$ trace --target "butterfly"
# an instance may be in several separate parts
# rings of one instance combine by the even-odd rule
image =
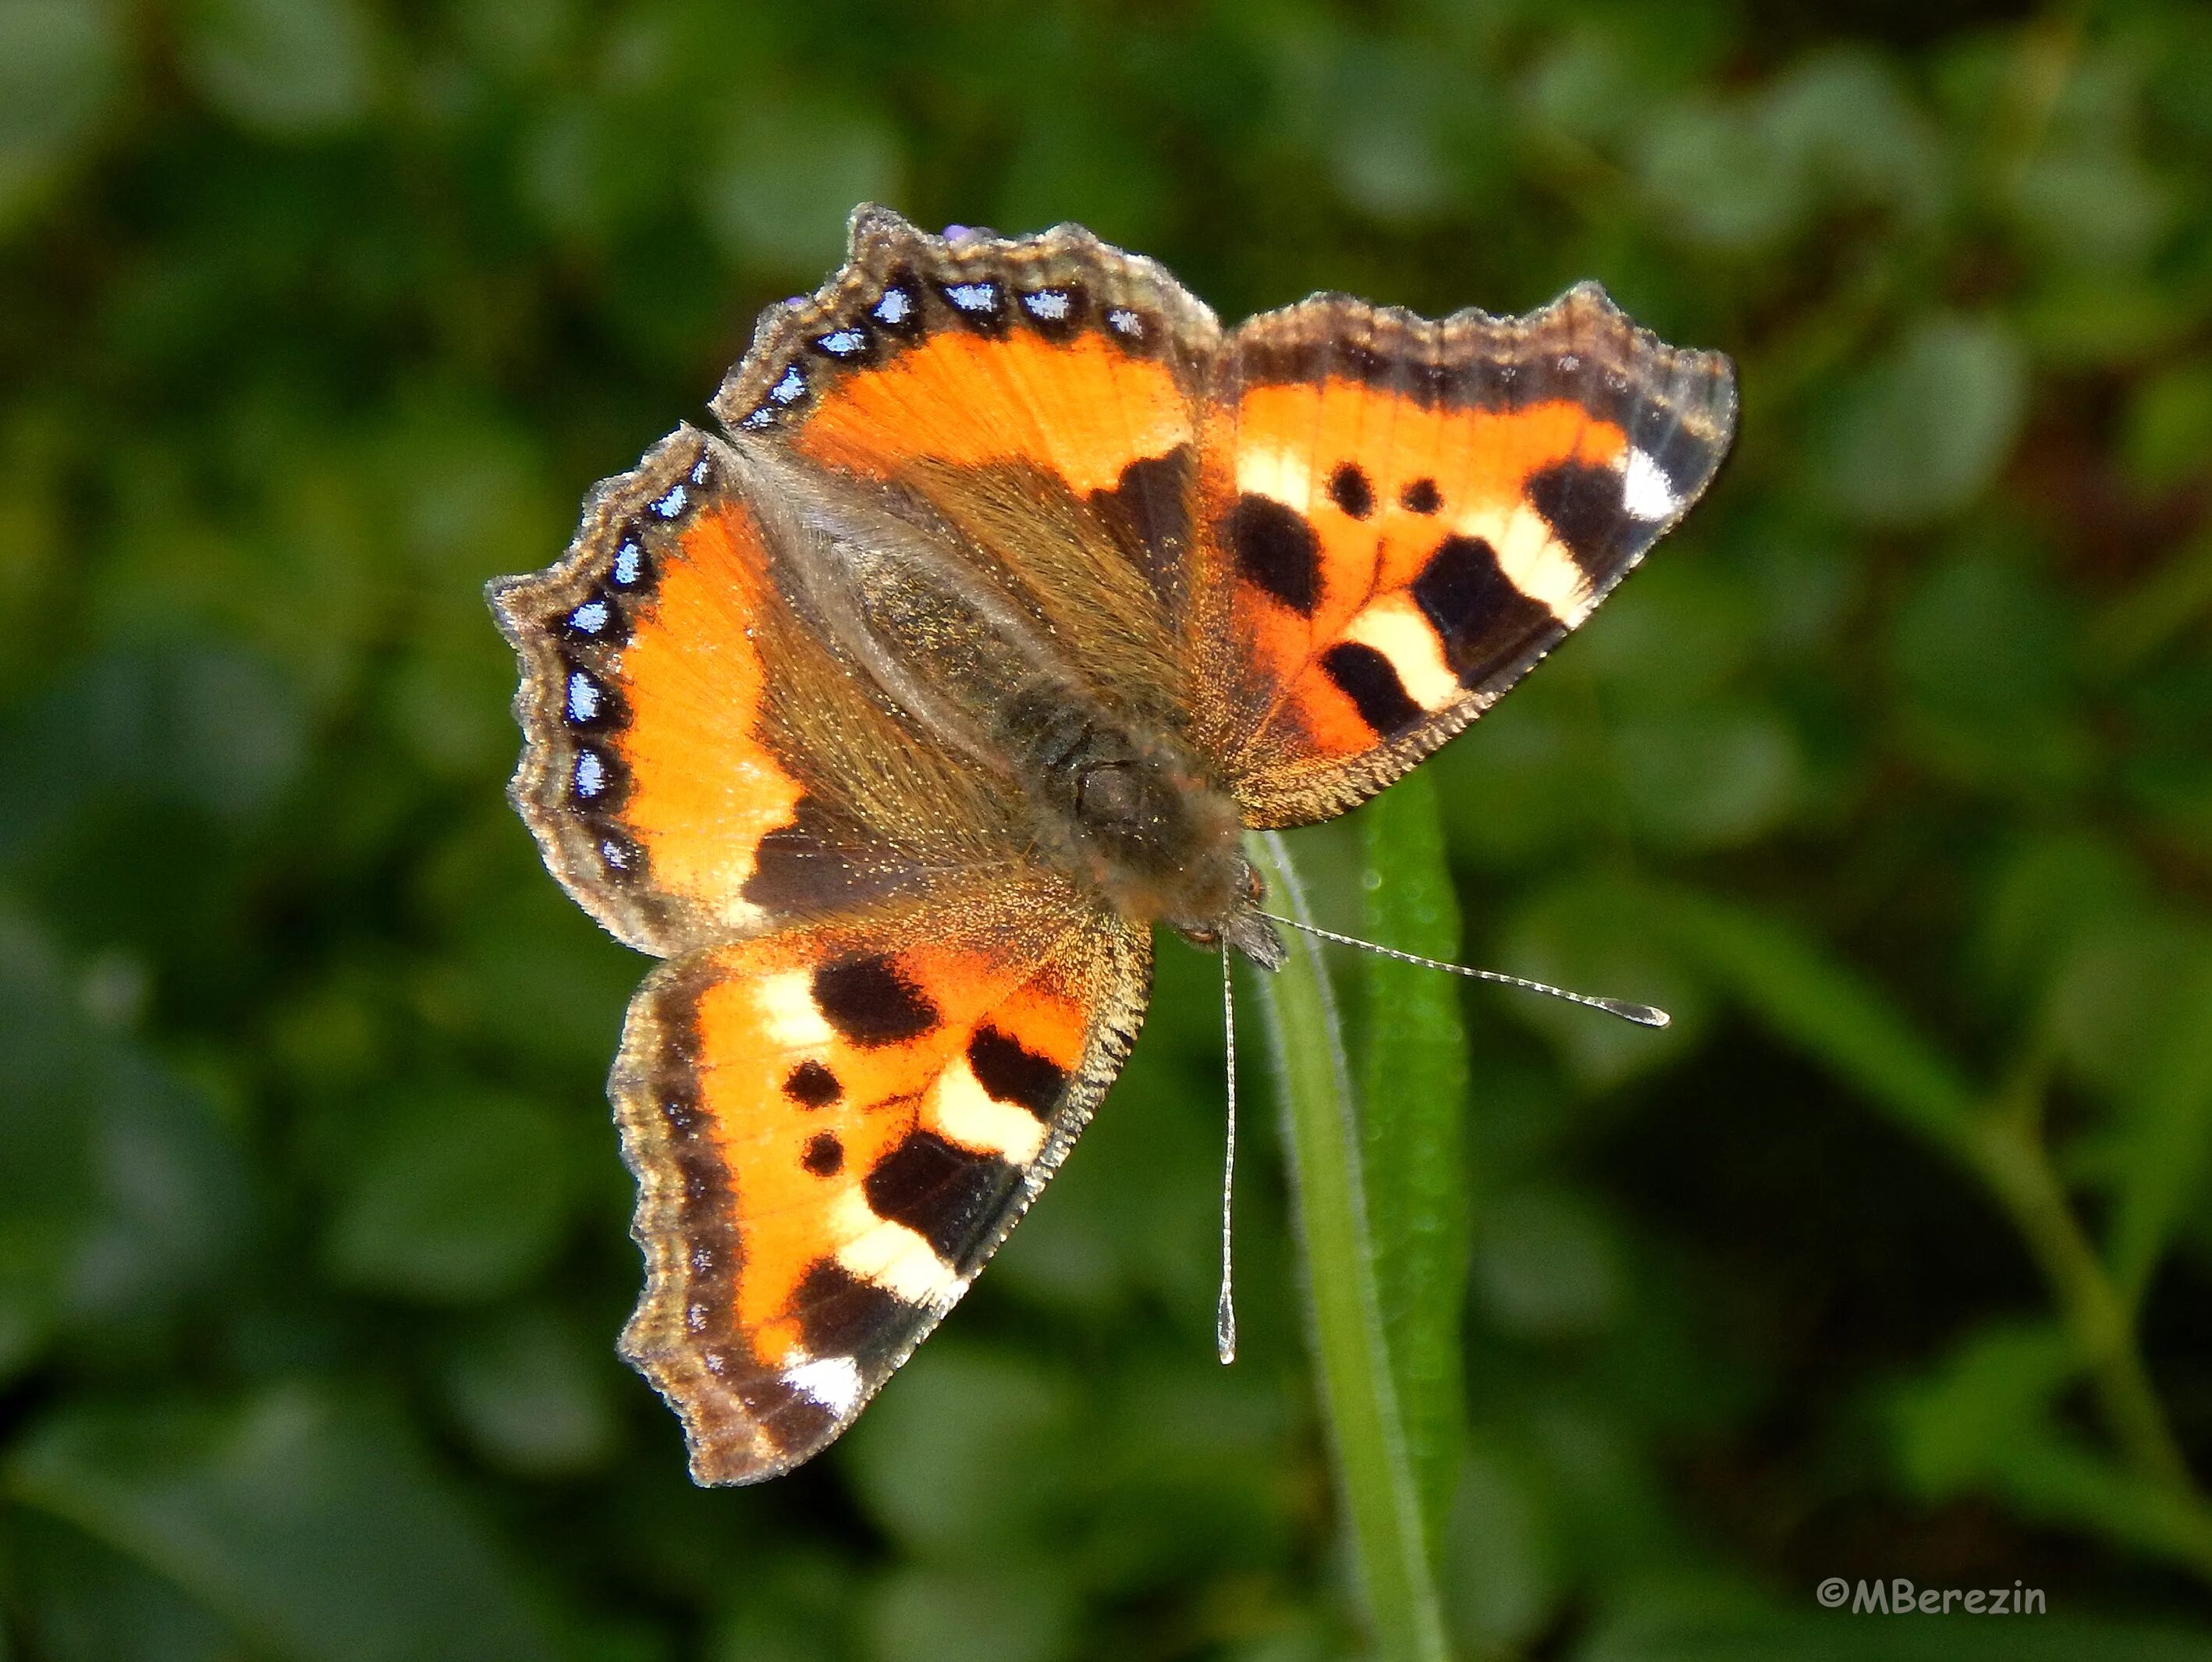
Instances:
[[[1468,725],[1575,627],[1705,490],[1732,436],[1736,396],[1726,358],[1665,346],[1588,283],[1517,320],[1466,311],[1439,322],[1326,293],[1227,329],[1163,268],[1067,224],[1029,238],[924,234],[880,206],[854,212],[847,262],[816,294],[770,307],[711,405],[719,433],[683,425],[592,494],[568,553],[544,572],[495,581],[489,599],[520,661],[524,753],[510,793],[556,879],[619,940],[663,959],[633,999],[611,1081],[647,1282],[621,1348],[681,1417],[697,1482],[744,1483],[781,1473],[825,1447],[953,1305],[1063,1160],[1116,1075],[1146,1014],[1154,925],[1273,969],[1285,960],[1241,836],[1334,817],[1375,794]]]

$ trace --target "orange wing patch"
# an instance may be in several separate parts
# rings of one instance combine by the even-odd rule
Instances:
[[[628,1154],[641,1183],[636,1233],[648,1257],[649,1289],[625,1336],[625,1351],[684,1416],[702,1482],[748,1482],[787,1468],[829,1441],[951,1306],[1051,1171],[1118,1067],[1140,1016],[1149,948],[1142,935],[1077,916],[1065,896],[1056,938],[1041,951],[1018,945],[1036,926],[951,922],[901,931],[821,929],[720,947],[659,971],[635,1003],[614,1084]]]
[[[1024,466],[1094,515],[1107,547],[1122,546],[1163,598],[1180,594],[1199,398],[1221,334],[1214,316],[1153,262],[1108,247],[1079,227],[1066,226],[1013,243],[978,235],[950,240],[923,235],[885,210],[856,211],[848,265],[817,294],[765,314],[747,356],[726,380],[713,406],[741,446],[752,435],[786,441],[795,454],[837,470],[932,494],[931,470]]]
[[[1200,563],[1207,592],[1196,646],[1226,695],[1201,713],[1255,822],[1287,825],[1340,811],[1388,782],[1481,711],[1592,609],[1704,488],[1728,442],[1734,390],[1724,361],[1664,348],[1629,324],[1591,287],[1523,321],[1468,315],[1440,324],[1326,297],[1252,320],[1225,351],[1202,445],[1207,544]]]
[[[1115,490],[1132,460],[1163,456],[1194,438],[1191,405],[1165,362],[1135,356],[1103,332],[1081,334],[1058,344],[1029,331],[997,338],[961,331],[923,340],[872,372],[851,375],[823,398],[793,435],[796,448],[819,461],[875,478],[896,477],[918,457],[970,467],[1016,460],[1044,466],[1079,495]]]
[[[526,666],[516,708],[528,742],[511,791],[555,873],[592,915],[631,945],[665,953],[706,938],[761,928],[768,913],[744,893],[762,842],[793,818],[803,788],[760,736],[767,668],[755,630],[768,594],[767,560],[757,525],[723,478],[727,461],[702,434],[683,427],[653,448],[634,472],[604,483],[594,494],[568,557],[547,572],[493,585],[493,608]]]
[[[556,874],[592,915],[628,943],[666,957],[715,941],[852,910],[920,886],[977,855],[971,804],[948,795],[945,780],[800,624],[776,585],[761,524],[736,486],[737,458],[699,433],[680,428],[632,472],[599,487],[568,557],[548,572],[494,585],[493,606],[526,666],[516,708],[528,741],[511,791]],[[880,781],[889,765],[912,805],[913,826],[866,825],[851,800],[854,772]],[[819,743],[823,730],[842,739],[843,749]],[[897,759],[866,757],[888,744]]]
[[[656,886],[709,913],[732,930],[755,930],[770,919],[768,910],[746,894],[764,839],[792,821],[804,788],[764,743],[760,729],[768,669],[759,648],[757,621],[766,597],[765,557],[751,514],[732,497],[702,505],[673,542],[650,600],[629,621],[628,640],[606,679],[628,717],[603,748],[610,794],[622,793],[604,812],[636,848]]]

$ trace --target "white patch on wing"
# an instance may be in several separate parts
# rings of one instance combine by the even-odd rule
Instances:
[[[785,1368],[784,1381],[842,1419],[851,1413],[861,1395],[862,1379],[857,1362],[851,1356],[832,1356],[805,1361]]]
[[[1346,639],[1369,646],[1389,661],[1407,695],[1424,709],[1434,714],[1458,699],[1464,691],[1446,661],[1438,636],[1410,594],[1401,591],[1380,598],[1359,612],[1346,631]]]
[[[1240,493],[1264,496],[1304,514],[1310,508],[1312,497],[1312,475],[1306,458],[1295,452],[1282,447],[1267,448],[1255,447],[1239,452],[1237,463],[1237,485]]]
[[[975,1152],[993,1154],[1013,1165],[1025,1165],[1035,1160],[1044,1146],[1048,1128],[1020,1105],[998,1100],[983,1088],[964,1056],[959,1056],[946,1068],[928,1096],[928,1116],[945,1137]]]
[[[1517,502],[1503,513],[1492,507],[1463,514],[1454,521],[1453,529],[1461,534],[1481,538],[1493,548],[1504,574],[1522,594],[1547,606],[1565,626],[1575,628],[1595,604],[1584,574],[1540,514],[1525,503]]]
[[[754,1001],[771,1042],[781,1050],[818,1050],[834,1044],[836,1034],[815,1002],[811,971],[801,969],[761,976],[755,983]]]
[[[862,1188],[856,1184],[842,1190],[833,1205],[829,1223],[830,1236],[842,1242],[836,1251],[837,1262],[848,1272],[920,1307],[932,1308],[959,1279],[952,1267],[940,1259],[926,1238],[903,1225],[882,1219],[870,1208]]]
[[[1668,520],[1681,509],[1682,502],[1665,473],[1647,453],[1632,447],[1626,453],[1623,507],[1630,516],[1650,523]]]

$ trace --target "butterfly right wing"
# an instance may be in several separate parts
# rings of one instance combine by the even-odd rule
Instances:
[[[647,1291],[624,1333],[623,1352],[679,1413],[699,1482],[750,1482],[788,1470],[832,1440],[957,1300],[1053,1172],[1113,1079],[1140,1024],[1150,969],[1150,936],[1086,905],[1067,884],[1041,875],[850,923],[813,926],[711,948],[656,971],[633,1003],[612,1087],[627,1158],[641,1183],[635,1233],[647,1257]]]

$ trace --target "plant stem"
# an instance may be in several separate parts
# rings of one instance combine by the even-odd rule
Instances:
[[[2003,1204],[2041,1268],[2090,1377],[2107,1428],[2137,1473],[2191,1498],[2198,1498],[2195,1484],[2141,1360],[2127,1307],[2083,1230],[2033,1129],[2014,1116],[1992,1115],[1966,1150],[1970,1162]]]
[[[1285,1111],[1295,1204],[1303,1248],[1322,1396],[1377,1655],[1389,1662],[1437,1662],[1449,1655],[1423,1532],[1419,1489],[1413,1473],[1385,1337],[1374,1269],[1352,1087],[1333,997],[1316,947],[1302,934],[1291,941],[1285,968],[1263,980],[1261,996]],[[1311,922],[1305,898],[1279,836],[1261,832],[1248,839],[1248,851],[1274,904],[1301,922]]]

